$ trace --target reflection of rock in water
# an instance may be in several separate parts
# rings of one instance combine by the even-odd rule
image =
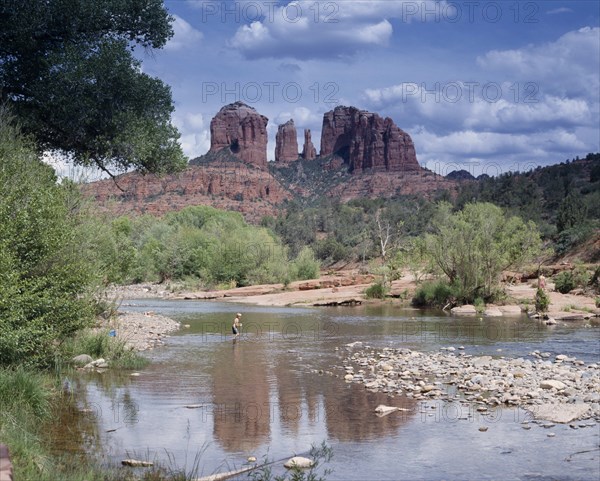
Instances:
[[[293,434],[297,434],[302,417],[307,415],[303,411],[305,407],[302,394],[302,384],[300,374],[295,369],[295,365],[296,361],[295,356],[286,353],[278,356],[276,360],[275,374],[277,378],[278,404],[279,418],[282,425]]]
[[[226,343],[215,354],[214,365],[212,370],[214,435],[225,450],[236,452],[254,449],[267,440],[270,433],[270,418],[269,387],[267,378],[268,366],[265,360],[268,356],[262,344],[239,341],[232,344]]]
[[[328,436],[343,442],[352,441],[362,441],[379,438],[395,433],[401,426],[409,421],[418,410],[417,402],[413,399],[402,397],[391,398],[387,394],[370,392],[362,386],[345,384],[338,379],[333,379],[329,376],[321,376],[307,373],[304,384],[318,383],[318,389],[324,398],[324,404],[319,410],[319,417],[318,421],[326,424]],[[410,410],[406,412],[396,412],[384,417],[377,417],[374,411],[379,404],[385,404]]]

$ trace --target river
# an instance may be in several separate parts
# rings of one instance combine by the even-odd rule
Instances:
[[[484,417],[467,404],[430,401],[424,405],[408,398],[369,392],[361,385],[343,382],[344,371],[336,368],[348,354],[347,344],[358,340],[375,348],[402,347],[423,351],[462,346],[467,354],[530,358],[533,350],[574,356],[587,362],[599,362],[599,328],[580,323],[564,326],[543,326],[526,318],[508,319],[452,318],[436,312],[402,309],[390,305],[325,308],[277,308],[194,301],[138,300],[123,306],[124,310],[154,311],[190,325],[169,338],[166,346],[147,353],[152,362],[135,378],[126,373],[85,374],[75,380],[77,410],[64,415],[57,449],[74,452],[82,446],[110,464],[125,458],[151,459],[175,467],[198,468],[197,476],[242,467],[247,457],[278,459],[307,451],[311,445],[326,441],[334,451],[329,480],[436,480],[440,479],[600,480],[600,425],[577,429],[561,424],[551,429],[556,435],[548,438],[548,430],[533,424],[531,430],[523,430],[521,422],[531,417],[522,409],[504,408]],[[380,418],[372,412],[379,403],[400,406],[409,409]],[[234,343],[230,326],[237,311],[242,312],[243,335]]]

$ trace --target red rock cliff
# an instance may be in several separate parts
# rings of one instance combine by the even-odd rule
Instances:
[[[246,163],[265,169],[267,165],[267,117],[261,115],[253,108],[241,102],[234,103],[224,106],[211,121],[211,145],[210,152],[217,152],[228,147],[233,154]]]
[[[293,119],[292,119],[282,125],[279,125],[277,134],[276,135],[275,160],[277,162],[289,162],[297,160],[299,156],[298,150],[297,133]]]
[[[344,158],[352,172],[360,172],[367,169],[374,171],[417,171],[421,169],[417,160],[414,145],[410,136],[394,124],[391,118],[382,118],[378,114],[360,110],[354,107],[337,106],[334,110],[324,114],[321,142],[321,156],[338,155]]]

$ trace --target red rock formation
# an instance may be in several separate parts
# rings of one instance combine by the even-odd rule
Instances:
[[[302,158],[306,160],[313,160],[316,158],[317,154],[316,150],[312,142],[311,137],[311,133],[310,129],[304,129],[304,144],[302,154]]]
[[[410,136],[395,125],[391,118],[382,118],[378,114],[360,110],[354,107],[337,106],[334,110],[324,114],[321,143],[321,156],[339,155],[347,162],[352,172],[360,172],[367,169],[374,171],[417,171],[421,169],[417,160],[414,145]]]
[[[275,160],[277,162],[289,162],[297,160],[299,156],[298,151],[297,133],[293,119],[292,119],[282,125],[279,125],[277,134],[276,135]]]
[[[210,152],[217,152],[228,147],[233,154],[243,161],[261,168],[267,168],[267,132],[266,128],[268,121],[267,117],[261,115],[253,108],[241,102],[234,103],[224,106],[212,120],[210,128],[211,132],[211,145]]]

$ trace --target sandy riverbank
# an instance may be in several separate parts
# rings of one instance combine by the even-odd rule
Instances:
[[[153,284],[144,284],[114,288],[111,294],[116,299],[158,298],[180,300],[217,300],[245,304],[282,307],[291,306],[355,305],[367,302],[373,303],[390,302],[407,305],[418,285],[412,275],[407,273],[399,280],[393,282],[389,298],[383,301],[366,299],[365,291],[375,280],[375,276],[362,274],[354,271],[348,271],[330,275],[325,275],[315,280],[293,282],[286,287],[282,284],[273,284],[244,287],[225,290],[178,291],[176,286]],[[600,315],[600,309],[596,308],[594,297],[574,294],[564,294],[554,291],[553,283],[548,283],[548,292],[550,299],[550,307],[548,315],[558,321],[570,321],[587,319]],[[517,306],[524,312],[533,309],[533,301],[535,294],[535,280],[506,286],[506,291],[514,306],[513,310],[518,311]]]

